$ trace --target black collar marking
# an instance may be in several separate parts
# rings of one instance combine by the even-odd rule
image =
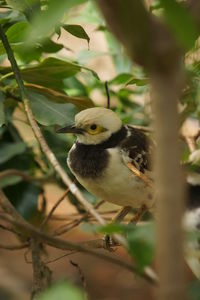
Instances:
[[[74,173],[82,177],[92,178],[96,178],[100,176],[107,165],[109,160],[109,153],[106,149],[115,147],[127,136],[127,130],[123,125],[120,130],[112,134],[108,140],[99,144],[95,145],[85,145],[76,141],[76,148],[70,152],[69,156],[70,166]]]

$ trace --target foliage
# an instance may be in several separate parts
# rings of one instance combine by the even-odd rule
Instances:
[[[63,300],[67,299],[74,300],[83,300],[84,298],[84,297],[81,291],[76,287],[75,287],[70,283],[65,282],[61,282],[56,284],[42,293],[39,297],[36,298],[36,300],[56,300],[58,299]]]
[[[99,77],[95,70],[88,68],[88,63],[94,58],[100,56],[110,56],[116,73],[108,82],[109,89],[113,108],[125,123],[129,123],[137,125],[149,125],[153,115],[150,105],[150,91],[148,75],[141,67],[132,63],[121,46],[108,29],[94,2],[89,0],[70,0],[66,1],[48,0],[39,1],[35,0],[21,1],[8,0],[1,1],[0,24],[2,24],[18,63],[23,78],[34,116],[44,134],[45,138],[61,164],[69,172],[66,163],[66,153],[72,145],[73,138],[68,136],[55,135],[54,126],[72,123],[75,115],[80,110],[94,106],[97,100],[93,96],[93,91],[97,91],[106,100],[106,95],[104,83]],[[21,132],[17,119],[28,128],[24,110],[11,67],[6,63],[6,52],[1,41],[0,42],[0,101],[0,172],[9,169],[17,169],[30,176],[43,178],[47,178],[53,174],[53,180],[62,186],[51,167],[44,156],[35,140],[30,143]],[[185,61],[186,77],[186,83],[180,101],[182,107],[180,115],[181,123],[189,117],[200,119],[199,95],[200,91],[200,73],[198,33],[195,22],[179,1],[172,0],[168,1],[154,1],[150,9],[155,14],[159,15],[166,21],[178,42],[180,47],[188,50]],[[128,245],[128,249],[134,260],[139,271],[152,262],[154,247],[152,228],[117,225],[110,225],[105,228],[95,226],[95,232],[114,233],[122,233],[126,238]],[[22,177],[14,175],[1,179],[0,185],[20,213],[25,217],[30,220],[37,211],[39,195],[43,193],[43,182],[24,182]],[[38,300],[67,298],[77,300],[82,299],[81,293],[68,284],[62,283],[41,295]],[[86,24],[92,24],[95,28],[93,35],[97,32],[101,32],[107,44],[107,52],[90,50],[90,42],[91,38],[86,29]],[[75,56],[70,51],[70,43],[62,39],[63,32],[67,32],[76,38],[84,40],[87,47]],[[186,162],[188,158],[188,149],[184,148],[183,156]]]

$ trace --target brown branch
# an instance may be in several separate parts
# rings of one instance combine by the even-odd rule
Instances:
[[[60,227],[56,230],[55,229],[54,235],[57,236],[61,235],[67,232],[68,232],[77,226],[82,222],[88,218],[90,214],[86,213],[78,219],[71,222],[69,222],[71,223]],[[104,202],[105,201],[100,201],[95,207],[95,209],[99,208]]]
[[[46,278],[46,275],[50,275],[49,274],[45,272],[47,267],[44,264],[41,259],[41,244],[42,243],[38,242],[37,238],[31,238],[30,243],[30,247],[32,255],[33,276],[33,281],[32,290],[31,299],[33,299],[42,291],[46,288],[48,282],[48,278]]]
[[[103,240],[95,240],[77,244],[51,236],[37,229],[27,222],[20,216],[2,191],[0,189],[0,204],[6,212],[10,213],[10,215],[4,213],[0,213],[0,218],[10,223],[21,233],[26,237],[29,237],[37,239],[37,242],[45,243],[53,247],[65,250],[74,251],[74,250],[100,258],[113,263],[136,273],[137,274],[137,270],[133,265],[129,263],[114,257],[101,253],[96,252],[94,249],[103,248]],[[141,273],[137,275],[142,277],[148,281],[156,284],[155,278],[145,273]]]
[[[82,285],[83,286],[84,296],[85,299],[89,299],[88,294],[86,288],[87,287],[86,280],[84,274],[79,265],[79,264],[71,260],[70,261],[71,265],[76,268],[79,274]]]
[[[21,233],[20,235],[14,228],[5,226],[6,225],[0,224],[0,229],[2,229],[6,231],[10,232],[18,236],[19,237],[21,237]],[[1,211],[0,213],[2,213]]]
[[[27,223],[26,222],[16,210],[7,198],[3,191],[0,188],[0,205],[5,212],[10,215],[17,221],[19,221],[23,223]]]
[[[11,250],[11,251],[15,250],[19,250],[27,248],[29,245],[29,243],[25,243],[16,245],[12,244],[14,245],[5,245],[0,243],[0,249]]]
[[[1,171],[0,174],[0,179],[5,178],[10,176],[14,176],[21,177],[24,181],[39,182],[45,182],[52,178],[52,176],[42,177],[35,177],[31,176],[20,170],[14,169],[6,169],[8,170]]]
[[[64,193],[58,200],[52,208],[49,213],[46,217],[41,224],[40,228],[43,229],[46,225],[52,216],[54,212],[59,205],[65,198],[67,195],[69,191],[69,189],[67,189]]]
[[[156,151],[156,180],[155,187],[157,192],[158,204],[157,230],[158,242],[158,256],[160,280],[159,295],[159,299],[170,299],[183,300],[186,296],[185,290],[184,269],[182,239],[182,222],[184,191],[183,181],[179,161],[180,157],[178,139],[178,120],[177,103],[183,83],[182,56],[185,50],[180,49],[174,37],[167,26],[157,17],[150,14],[145,8],[142,1],[134,0],[97,0],[109,26],[118,39],[122,42],[131,58],[136,62],[145,67],[150,76],[150,80],[152,84],[155,93],[154,100],[155,121]],[[200,0],[188,0],[191,13],[200,21]]]
[[[157,283],[154,277],[149,275],[145,273],[138,273],[136,268],[132,264],[113,256],[110,256],[106,254],[98,252],[93,249],[98,248],[102,248],[102,240],[97,240],[80,243],[79,244],[60,239],[47,234],[39,230],[28,223],[19,221],[8,215],[0,214],[0,218],[8,222],[17,227],[20,231],[25,232],[27,236],[38,239],[37,241],[59,249],[71,251],[75,250],[84,253],[82,254],[87,254],[104,260],[115,264],[133,272],[137,274],[146,280],[151,283]]]
[[[126,0],[126,3],[122,0],[96,0],[110,28],[118,39],[125,47],[128,53],[133,60],[144,67],[150,72],[161,71],[168,72],[172,65],[176,66],[179,62],[180,49],[178,48],[175,40],[168,29],[162,21],[147,11],[143,2],[144,1],[132,0]]]

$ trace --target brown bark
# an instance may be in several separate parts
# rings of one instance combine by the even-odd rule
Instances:
[[[185,299],[185,284],[183,266],[182,231],[181,224],[184,204],[184,186],[179,162],[180,156],[179,152],[178,133],[179,128],[177,107],[178,99],[182,85],[183,72],[181,66],[182,54],[185,52],[179,48],[166,25],[158,18],[148,13],[141,1],[135,0],[97,0],[100,8],[110,28],[123,45],[134,62],[141,64],[149,72],[155,95],[153,101],[155,116],[155,133],[157,145],[156,150],[156,182],[158,214],[157,223],[157,256],[159,263],[159,269],[160,281],[158,299],[163,300],[181,300]],[[185,4],[196,19],[196,23],[200,26],[200,2],[197,0],[190,0],[185,2]]]

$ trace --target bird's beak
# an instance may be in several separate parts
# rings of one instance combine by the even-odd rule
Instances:
[[[68,126],[61,128],[57,130],[56,129],[56,133],[67,133],[80,134],[84,134],[85,130],[81,128],[77,128],[75,125],[71,125],[69,126]]]

